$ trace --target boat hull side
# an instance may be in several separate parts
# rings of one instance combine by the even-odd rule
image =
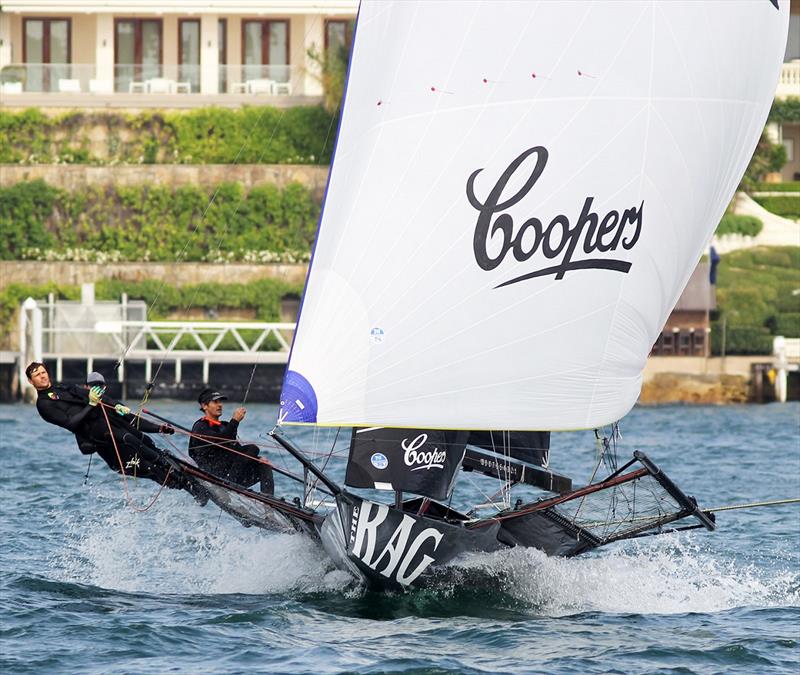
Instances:
[[[403,511],[397,508],[361,499],[352,495],[339,495],[336,512],[328,515],[322,529],[322,542],[338,566],[349,570],[371,587],[378,589],[393,589],[425,586],[436,577],[439,570],[462,554],[471,551],[493,551],[506,547],[496,538],[500,523],[475,531],[467,530],[463,525]]]

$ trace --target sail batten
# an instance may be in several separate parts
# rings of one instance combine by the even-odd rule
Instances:
[[[767,2],[586,2],[534,4],[519,2],[364,2],[361,6],[336,152],[298,329],[281,398],[283,423],[440,429],[569,430],[601,426],[621,418],[637,400],[647,355],[726,207],[760,135],[774,93],[787,32],[788,8]]]

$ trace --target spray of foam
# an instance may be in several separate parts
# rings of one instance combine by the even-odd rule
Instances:
[[[337,570],[317,544],[306,537],[267,533],[257,528],[246,528],[211,506],[201,510],[183,493],[165,492],[153,509],[141,515],[122,506],[116,486],[94,487],[81,517],[75,511],[55,513],[65,539],[63,547],[51,560],[51,569],[61,580],[129,592],[193,594],[331,593],[358,598],[364,590],[355,587],[348,573]],[[756,564],[743,562],[741,556],[726,556],[713,548],[703,549],[691,536],[667,535],[650,540],[633,541],[592,554],[571,559],[551,558],[536,550],[519,548],[490,553],[471,553],[455,563],[451,580],[438,588],[443,597],[466,588],[501,591],[515,603],[554,617],[586,612],[657,614],[722,611],[738,607],[779,607],[800,605],[800,578],[795,555]]]
[[[316,544],[305,537],[270,533],[255,527],[246,528],[211,506],[201,510],[182,493],[164,493],[153,509],[145,513],[137,513],[120,506],[118,492],[113,498],[100,494],[95,494],[97,509],[85,517],[62,516],[66,541],[63,548],[51,561],[52,569],[65,581],[129,592],[192,594],[241,593],[255,594],[339,590],[351,583],[349,575],[335,570]]]
[[[478,567],[503,578],[503,587],[519,601],[547,615],[558,616],[594,611],[614,613],[661,614],[718,612],[740,607],[783,607],[800,605],[800,574],[795,565],[789,569],[742,563],[702,549],[687,538],[675,534],[646,542],[630,542],[624,547],[607,549],[597,554],[569,559],[549,557],[539,551],[520,548],[489,554],[473,554],[458,564],[468,569]]]

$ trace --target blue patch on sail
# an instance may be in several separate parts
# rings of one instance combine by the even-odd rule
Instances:
[[[306,378],[297,372],[289,370],[285,376],[280,401],[281,409],[279,418],[281,422],[302,422],[311,423],[316,422],[318,409],[316,395],[312,386]]]

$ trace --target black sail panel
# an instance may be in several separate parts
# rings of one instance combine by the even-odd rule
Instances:
[[[549,457],[550,437],[550,431],[471,431],[467,442],[470,445],[479,447],[488,451],[510,456],[537,466],[547,466]]]
[[[381,428],[353,429],[345,481],[349,487],[392,490],[408,492],[441,500],[448,497],[452,488],[455,476],[460,469],[469,432],[434,430]]]

